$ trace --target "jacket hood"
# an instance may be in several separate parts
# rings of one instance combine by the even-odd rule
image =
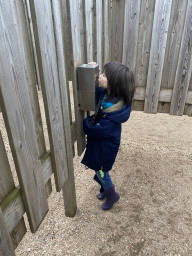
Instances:
[[[102,110],[100,110],[101,117],[102,116],[106,116],[104,117],[114,122],[120,123],[124,123],[125,122],[129,119],[131,110],[131,104],[127,105],[126,103],[123,108],[118,111],[117,111],[106,113]]]

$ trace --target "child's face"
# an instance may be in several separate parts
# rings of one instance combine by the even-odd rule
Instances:
[[[108,84],[107,78],[104,73],[100,75],[98,80],[100,84],[101,87],[105,89],[107,89],[107,82]]]

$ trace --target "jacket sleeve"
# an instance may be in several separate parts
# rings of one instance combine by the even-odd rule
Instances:
[[[90,116],[86,118],[85,118],[83,122],[84,133],[88,136],[92,138],[100,140],[101,139],[106,139],[110,137],[113,137],[115,132],[116,128],[117,125],[113,122],[107,119],[101,118],[98,121],[94,126],[90,126],[92,117]]]

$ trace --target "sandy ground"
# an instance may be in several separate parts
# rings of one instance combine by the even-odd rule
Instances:
[[[88,255],[108,256],[116,255],[123,256],[148,255],[155,256],[168,255],[181,256],[192,255],[192,138],[192,118],[185,116],[181,117],[164,114],[151,115],[133,111],[128,122],[123,125],[122,140],[119,152],[111,174],[115,186],[121,197],[110,211],[102,211],[100,202],[96,197],[100,187],[93,180],[93,172],[80,164],[82,156],[74,158],[74,165],[78,211],[74,218],[65,218],[62,193],[57,193],[54,188],[49,200],[49,212],[36,233],[32,234],[29,230],[16,250],[16,255]]]

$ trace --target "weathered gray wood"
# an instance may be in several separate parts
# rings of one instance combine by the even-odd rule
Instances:
[[[6,222],[8,230],[11,233],[17,225],[22,218],[25,212],[25,210],[20,188],[16,188],[3,200],[5,201],[1,202],[1,208],[3,215],[4,219]]]
[[[63,26],[65,42],[64,47],[65,45],[66,59],[66,67],[68,79],[70,81],[72,81],[73,63],[73,59],[72,42],[71,27],[70,12],[69,5],[69,1],[63,0],[62,1],[62,6],[63,22]]]
[[[113,0],[112,3],[112,14],[111,33],[111,61],[115,61],[122,62],[123,52],[123,44],[124,28],[124,24],[125,6],[125,0],[120,0],[122,1],[117,0]]]
[[[147,77],[149,64],[149,60],[151,44],[152,33],[153,23],[155,4],[155,0],[147,1],[149,0],[142,0],[141,3],[140,15],[139,28],[138,36],[137,49],[136,63],[135,76],[135,82],[136,86],[146,86],[147,82]]]
[[[78,103],[77,86],[77,67],[83,64],[83,55],[81,47],[80,32],[80,28],[79,24],[80,20],[78,10],[78,5],[79,7],[78,1],[72,0],[70,0],[70,11],[72,34],[73,55],[74,62],[73,73],[73,92],[74,96],[75,114],[76,122],[77,130],[76,128],[77,134],[77,141],[78,155],[81,155],[85,148],[85,137],[83,129],[84,112],[83,111],[79,109]]]
[[[97,62],[101,68],[103,67],[103,63],[102,59],[103,55],[103,29],[102,22],[103,24],[102,15],[102,0],[96,0],[96,27],[97,43]]]
[[[106,0],[104,1],[103,2],[103,35],[104,33],[103,42],[103,52],[104,50],[103,57],[103,64],[105,64],[111,61],[111,31],[110,27],[111,23],[111,0]]]
[[[159,95],[159,102],[167,102],[171,103],[172,98],[173,94],[173,89],[161,89]],[[134,97],[134,100],[138,100],[143,101],[145,100],[145,87],[137,87],[136,90]],[[186,99],[186,104],[192,104],[192,91],[188,91]]]
[[[25,9],[26,19],[29,21],[26,21],[27,23],[30,36],[31,42],[31,46],[33,50],[34,59],[35,63],[35,67],[37,80],[37,84],[38,90],[41,90],[41,83],[40,72],[41,72],[39,68],[37,54],[39,54],[37,46],[35,42],[34,31],[32,20],[30,6],[29,1],[31,0],[25,0],[24,2],[23,0],[24,7],[25,5]]]
[[[52,0],[53,13],[54,25],[56,41],[57,61],[59,74],[60,92],[62,104],[62,112],[64,121],[64,125],[65,141],[67,154],[68,174],[69,177],[64,184],[63,190],[63,194],[65,203],[65,212],[67,216],[74,217],[76,213],[77,208],[76,201],[75,184],[74,179],[73,160],[72,145],[71,135],[70,120],[69,110],[68,97],[67,84],[68,82],[66,78],[65,65],[65,54],[63,44],[64,46],[64,35],[62,29],[62,21],[61,4],[60,0]]]
[[[19,35],[20,40],[19,41],[20,48],[22,55],[23,63],[27,80],[26,79],[29,92],[30,100],[32,108],[33,119],[34,119],[36,133],[37,137],[37,141],[39,150],[40,158],[46,153],[46,150],[43,129],[42,120],[40,110],[36,85],[37,85],[37,79],[36,74],[34,50],[32,36],[30,26],[28,23],[27,11],[23,1],[23,0],[16,1],[12,0],[14,8],[14,11],[17,28],[17,31]],[[44,186],[48,186],[51,185],[50,181],[49,183],[48,183]]]
[[[161,85],[162,88],[173,88],[174,84],[177,67],[179,54],[181,45],[181,42],[183,31],[185,20],[187,5],[187,1],[174,0],[172,6],[171,15],[170,20],[168,34],[166,49],[165,54],[164,65],[162,74]]]
[[[1,165],[0,172],[0,205],[4,199],[13,191],[15,187],[14,182],[11,171],[3,141],[2,136],[0,131],[0,167]],[[27,231],[26,232],[26,227],[24,222],[21,218],[21,220],[13,226],[16,228],[12,229],[11,238],[13,243],[14,249],[15,249]]]
[[[86,36],[87,54],[87,61],[88,63],[93,61],[93,0],[85,0],[85,8],[86,26]]]
[[[41,170],[41,165],[39,159],[39,152],[37,144],[37,141],[28,91],[27,86],[26,77],[20,53],[20,48],[18,42],[18,35],[15,26],[14,16],[12,12],[13,7],[10,0],[0,3],[0,31],[1,35],[0,42],[0,66],[1,88],[1,92],[3,104],[2,110],[10,142],[18,176],[30,225],[32,232],[35,232],[46,214],[48,210],[48,205],[45,192]]]
[[[144,111],[148,113],[157,113],[158,100],[161,82],[161,78],[163,67],[167,37],[169,23],[171,11],[172,0],[156,0],[155,11],[154,17],[153,30],[151,46],[149,65],[148,78],[147,82],[146,91],[145,106]]]
[[[56,186],[57,191],[61,190],[65,182],[68,177],[68,172],[66,154],[65,142],[63,126],[62,106],[61,103],[59,83],[57,63],[56,56],[55,41],[51,8],[51,3],[48,1],[39,0],[41,1],[33,0],[29,2],[32,13],[34,32],[37,45],[39,41],[39,43],[41,54],[41,59],[39,59],[39,63],[41,63],[43,69],[43,73],[40,73],[41,77],[41,83],[46,114],[49,135],[50,143]]]
[[[16,19],[17,30],[20,38],[19,43],[22,55],[25,72],[25,73],[27,77],[27,84],[29,92],[30,100],[32,107],[33,118],[34,118],[36,132],[37,136],[37,140],[40,154],[40,159],[46,152],[45,142],[44,139],[43,128],[40,110],[37,91],[36,84],[37,86],[36,74],[33,47],[32,48],[30,37],[31,37],[30,32],[28,28],[27,23],[28,22],[26,18],[24,6],[22,0],[17,1],[11,0],[13,1],[15,17]]]
[[[10,233],[13,232],[15,227],[18,228],[19,222],[22,218],[22,217],[25,212],[25,210],[22,197],[21,195],[20,188],[15,188],[4,198],[3,202],[0,202],[0,207],[2,208],[3,214],[5,221],[7,224],[8,229]],[[48,182],[50,182],[50,178],[53,172],[51,165],[51,163],[50,154],[46,154],[41,160],[42,163],[41,168],[41,172],[43,173],[44,181],[44,185]],[[47,198],[50,194],[51,188],[51,186],[46,186],[46,194]],[[11,184],[11,179],[10,182]]]
[[[124,30],[123,49],[123,64],[124,64],[130,68],[134,73],[135,71],[136,62],[137,50],[137,46],[138,36],[139,24],[140,8],[140,4],[141,0],[126,0],[125,3],[125,19]]]
[[[1,133],[1,130],[0,133],[0,170],[0,202],[2,202],[6,196],[7,195],[15,188],[15,186],[11,171],[6,152],[3,141]]]
[[[27,232],[27,229],[25,225],[24,219],[23,216],[17,225],[14,229],[10,234],[11,239],[12,241],[13,247],[15,250]]]
[[[183,115],[189,85],[192,69],[192,1],[190,0],[188,2],[186,17],[183,35],[181,45],[180,53],[178,63],[173,92],[172,102],[171,103],[170,114],[177,115]]]
[[[3,217],[1,209],[0,210],[0,256],[14,256],[15,254],[11,239],[11,238],[7,229],[6,224]]]

